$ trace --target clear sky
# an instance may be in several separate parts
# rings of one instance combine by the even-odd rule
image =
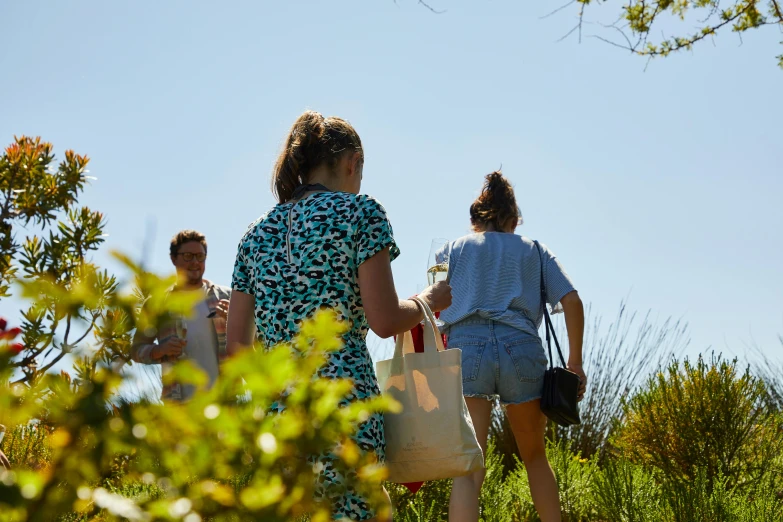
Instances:
[[[228,286],[237,244],[247,225],[275,203],[269,189],[271,166],[291,123],[306,107],[350,120],[361,135],[366,151],[363,191],[376,196],[386,207],[403,254],[392,266],[401,296],[411,295],[425,280],[426,257],[433,237],[455,238],[468,232],[468,207],[480,188],[483,175],[501,166],[514,183],[525,221],[519,233],[542,240],[557,254],[594,313],[613,318],[623,297],[631,308],[660,317],[682,317],[690,323],[690,355],[710,349],[741,356],[752,341],[772,356],[780,356],[783,327],[783,175],[783,73],[776,65],[780,36],[773,28],[751,32],[741,41],[729,32],[685,54],[650,63],[593,39],[556,41],[574,25],[575,9],[540,19],[559,4],[511,1],[431,0],[447,12],[435,16],[412,0],[259,2],[166,1],[112,2],[86,0],[70,2],[0,2],[0,139],[9,144],[14,134],[40,135],[54,144],[60,156],[67,147],[90,156],[93,182],[82,202],[107,214],[108,247],[96,258],[104,264],[112,247],[140,257],[147,242],[146,261],[157,271],[171,270],[166,248],[171,235],[183,228],[201,229],[209,240],[208,278]],[[596,17],[612,18],[619,3],[595,8]],[[0,314],[12,315],[13,302],[4,302]],[[599,29],[587,24],[586,35]]]

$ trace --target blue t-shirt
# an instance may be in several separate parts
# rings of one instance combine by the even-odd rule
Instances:
[[[536,245],[532,240],[512,233],[484,232],[462,237],[448,244],[449,279],[453,294],[453,305],[442,312],[439,318],[445,323],[447,328],[469,318],[492,320],[516,328],[536,336],[543,317],[543,311],[540,296],[541,263]],[[567,294],[575,289],[572,282],[553,253],[540,243],[547,302],[553,307]]]

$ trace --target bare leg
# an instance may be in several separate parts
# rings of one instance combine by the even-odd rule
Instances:
[[[466,476],[454,478],[449,507],[449,522],[479,522],[479,497],[481,488],[485,475],[485,471],[481,470]],[[491,414],[492,402],[481,398],[465,397],[466,402],[482,452],[486,455],[487,440]]]
[[[527,471],[532,498],[536,509],[542,522],[561,522],[561,516],[558,486],[553,472],[546,458],[545,445],[546,416],[540,411],[540,400],[535,400],[517,405],[509,405],[506,411],[524,464]]]

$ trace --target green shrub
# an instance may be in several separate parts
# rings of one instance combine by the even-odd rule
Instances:
[[[673,361],[666,370],[649,379],[646,386],[631,397],[624,405],[625,418],[613,440],[618,449],[632,461],[660,469],[667,477],[687,481],[695,478],[697,469],[702,471],[709,485],[717,476],[723,476],[731,488],[760,480],[769,470],[769,462],[783,451],[779,417],[766,406],[764,384],[747,370],[738,374],[736,360],[729,362],[717,356],[707,363],[700,356],[696,363]]]
[[[517,461],[515,466],[506,479],[505,486],[510,497],[510,502],[508,505],[508,513],[509,517],[505,520],[516,522],[538,521],[540,520],[534,507],[529,485],[528,477],[524,467],[521,462]]]
[[[657,522],[666,518],[661,515],[663,502],[661,488],[652,473],[641,466],[632,463],[624,459],[607,459],[594,478],[592,494],[598,514],[601,519],[619,522]]]
[[[8,457],[13,468],[21,467],[35,469],[40,469],[47,465],[51,457],[51,447],[48,440],[51,430],[47,425],[40,423],[31,423],[33,424],[15,426],[6,434],[0,448]]]
[[[590,459],[584,458],[579,454],[572,453],[565,441],[557,443],[549,443],[547,449],[547,457],[555,473],[560,493],[561,508],[564,522],[577,522],[591,519],[595,514],[591,485],[598,471],[597,458]]]
[[[754,345],[751,350],[756,353],[757,358],[753,365],[753,373],[761,379],[765,384],[769,406],[775,409],[779,412],[783,412],[783,361],[775,361],[762,351],[759,347]],[[779,338],[781,345],[783,349],[783,335]]]
[[[452,481],[448,480],[427,481],[416,494],[411,493],[405,486],[387,482],[386,487],[392,500],[395,521],[408,522],[435,522],[448,520],[448,510]]]
[[[555,443],[551,442],[547,446],[547,457],[554,471],[560,492],[561,507],[564,521],[581,521],[594,520],[597,513],[592,499],[592,483],[598,470],[596,458],[587,459],[571,452],[566,442]],[[502,480],[505,471],[501,468],[502,455],[493,455],[488,449],[489,468],[485,487],[482,491],[482,520],[513,521],[539,521],[531,496],[528,477],[523,464],[517,459],[513,470]]]
[[[727,479],[719,473],[714,477],[702,469],[696,469],[691,479],[687,480],[665,479],[663,485],[664,495],[671,510],[671,517],[674,522],[729,522],[731,513],[732,493],[727,486]]]
[[[602,460],[605,456],[606,444],[618,419],[623,415],[622,399],[634,392],[661,363],[688,345],[687,324],[667,319],[661,323],[652,322],[649,311],[640,322],[636,313],[627,311],[626,303],[622,302],[617,316],[605,329],[600,318],[588,322],[584,338],[584,365],[588,378],[588,385],[584,400],[580,404],[581,424],[568,427],[561,427],[549,422],[548,438],[557,441],[567,441],[571,450],[588,458],[597,453]],[[561,323],[558,336],[563,346],[568,346],[566,333]]]
[[[692,480],[684,481],[664,477],[663,494],[668,505],[667,518],[675,522],[783,522],[783,502],[776,493],[774,483],[767,478],[745,488],[732,487],[728,478],[721,475],[711,477],[704,469],[697,469]]]
[[[503,454],[499,452],[494,439],[489,439],[485,461],[486,472],[480,496],[480,513],[482,522],[506,522],[512,519],[514,514],[509,512],[512,504],[513,494],[503,462]]]
[[[327,311],[302,324],[300,335],[288,346],[247,351],[223,363],[220,378],[210,390],[201,389],[187,404],[110,404],[123,379],[105,359],[109,352],[101,349],[79,361],[77,380],[64,375],[38,375],[27,384],[0,385],[0,422],[10,428],[9,441],[13,462],[24,462],[28,455],[44,455],[45,466],[38,468],[24,464],[11,471],[0,471],[0,521],[52,521],[70,513],[86,518],[146,520],[192,519],[288,521],[309,511],[314,522],[327,519],[326,507],[313,502],[313,467],[304,456],[321,453],[341,444],[336,465],[360,470],[349,484],[368,494],[377,503],[384,468],[362,456],[350,438],[357,423],[374,411],[386,411],[391,404],[383,398],[343,407],[337,406],[352,384],[343,380],[312,379],[329,351],[339,349],[344,327]],[[96,326],[100,344],[126,338],[129,330],[153,323],[172,306],[190,309],[186,296],[176,300],[159,299],[172,282],[150,275],[123,257],[143,291],[129,294],[113,293],[101,306],[108,312]],[[57,310],[67,309],[76,313],[95,304],[96,295],[88,283],[73,293],[50,281],[27,282],[25,292]],[[52,431],[36,451],[15,441],[20,428],[43,418]],[[204,387],[207,376],[186,359],[163,377]],[[8,341],[0,341],[0,383],[7,383],[14,371],[14,351]],[[279,415],[266,414],[273,400],[283,400],[287,412]],[[144,314],[138,314],[140,296],[151,296],[146,303]]]
[[[17,369],[14,378],[21,382],[31,381],[50,369],[90,335],[98,322],[104,318],[100,301],[116,289],[117,281],[106,273],[97,271],[88,257],[105,241],[104,229],[106,221],[101,213],[79,205],[79,199],[90,178],[87,169],[89,158],[69,150],[65,152],[63,161],[56,163],[52,144],[37,138],[20,136],[0,154],[0,300],[10,296],[14,281],[47,281],[66,291],[78,292],[87,286],[94,299],[78,310],[54,306],[54,300],[35,299],[29,308],[23,311],[23,354],[9,363]]]

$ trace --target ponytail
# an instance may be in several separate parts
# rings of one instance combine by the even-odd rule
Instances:
[[[299,186],[307,184],[310,173],[316,168],[325,163],[331,168],[335,165],[338,158],[345,151],[362,151],[361,141],[357,133],[348,122],[336,117],[325,118],[320,113],[313,111],[305,111],[294,123],[274,167],[273,174],[273,191],[280,204],[290,200],[294,192]]]

